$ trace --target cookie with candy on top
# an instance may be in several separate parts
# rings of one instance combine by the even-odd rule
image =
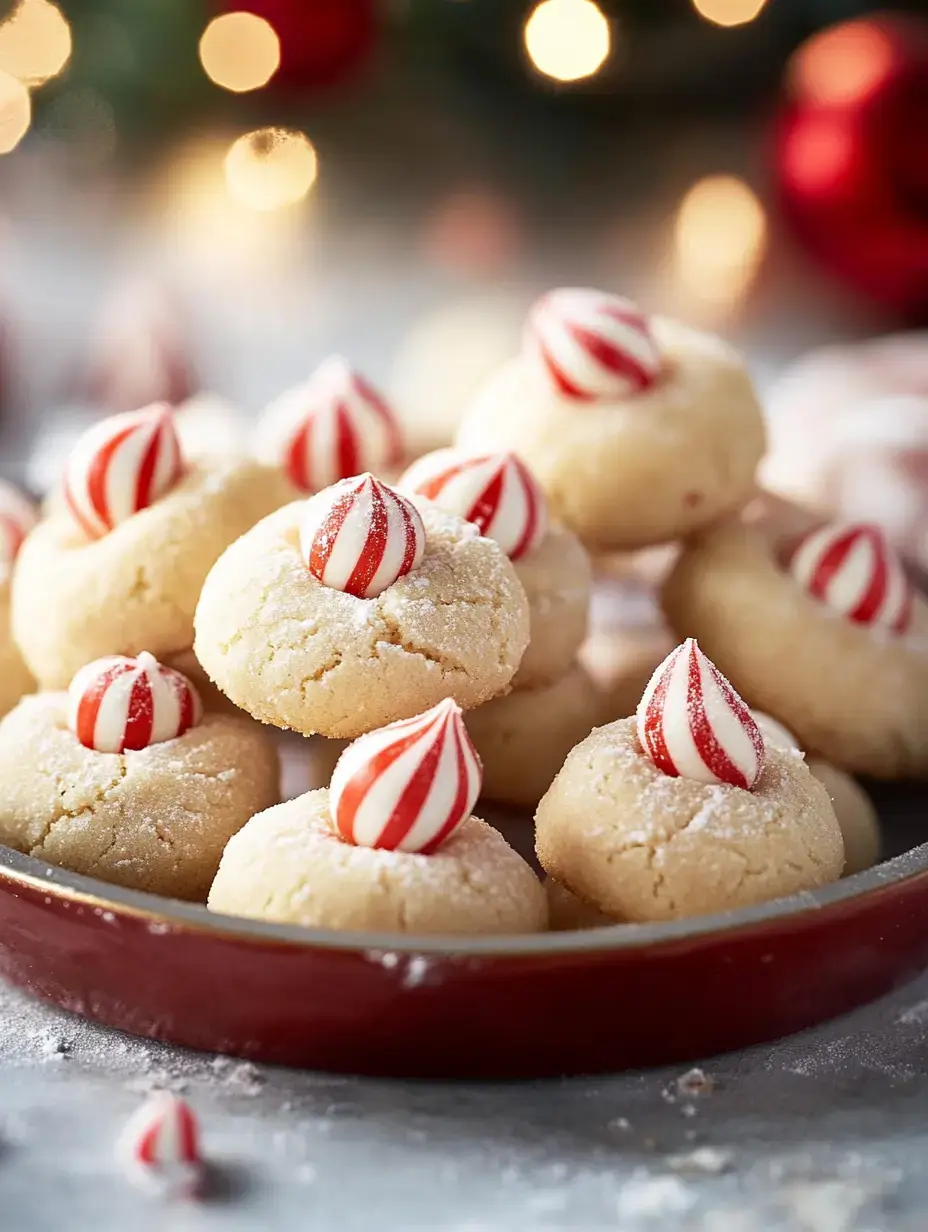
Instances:
[[[12,594],[12,633],[30,670],[44,689],[65,688],[81,665],[109,653],[130,654],[146,649],[164,658],[190,650],[193,639],[193,613],[205,576],[224,548],[266,514],[290,498],[292,490],[276,469],[234,454],[186,458],[179,442],[172,410],[164,403],[99,421],[78,440],[66,464],[62,499],[28,536],[17,561]]]
[[[662,604],[669,622],[679,636],[695,636],[750,704],[784,723],[808,753],[850,772],[891,779],[928,776],[928,605],[914,587],[881,529],[874,524],[810,525],[802,515],[792,519],[776,511],[757,520],[730,519],[688,542],[662,588]]]
[[[255,428],[254,441],[256,455],[269,465],[279,468],[291,483],[294,497],[310,495],[342,480],[366,472],[391,480],[402,466],[406,452],[404,436],[397,416],[383,395],[339,354],[327,357],[305,381],[285,391],[264,410]]]
[[[205,581],[196,614],[195,653],[212,680],[234,703],[261,721],[305,733],[347,739],[419,712],[449,695],[468,709],[508,690],[530,639],[528,601],[511,562],[495,542],[480,535],[477,527],[424,501],[421,507],[369,474],[349,478],[265,518],[224,552]]]
[[[217,912],[328,929],[375,930],[409,933],[518,933],[544,930],[548,921],[545,893],[533,871],[493,828],[470,814],[481,787],[481,764],[465,730],[459,706],[448,698],[426,712],[364,735],[345,750],[335,769],[330,788],[313,791],[258,814],[228,843],[209,895],[208,908]]]
[[[536,852],[547,873],[589,905],[616,919],[628,921],[666,920],[732,909],[814,888],[840,877],[844,861],[841,830],[824,787],[811,774],[800,752],[765,741],[747,706],[692,639],[677,647],[656,671],[642,697],[636,716],[600,727],[572,751],[536,812]]]
[[[44,692],[25,697],[0,723],[0,842],[50,863],[130,888],[191,900],[204,900],[227,840],[256,812],[279,800],[279,765],[274,743],[246,717],[204,714],[197,692],[188,679],[143,651],[136,657],[110,656],[87,664],[77,672],[67,692]]]
[[[26,536],[38,521],[38,511],[34,503],[11,483],[0,480],[0,716],[8,712],[22,696],[35,688],[35,681],[13,639],[11,625],[11,581],[15,562]]]
[[[522,352],[489,380],[461,421],[457,447],[473,452],[516,450],[545,489],[554,515],[578,535],[592,552],[624,551],[677,539],[739,507],[749,495],[765,441],[760,407],[741,357],[722,340],[666,318],[648,316],[625,299],[592,289],[561,288],[540,298],[529,313]]]
[[[549,519],[546,495],[526,465],[515,453],[473,454],[446,448],[421,457],[401,476],[397,487],[418,501],[427,499],[450,513],[474,523],[482,534],[496,541],[511,560],[529,601],[531,640],[512,686],[517,689],[550,685],[560,679],[571,666],[586,635],[592,583],[590,559],[576,535]]]

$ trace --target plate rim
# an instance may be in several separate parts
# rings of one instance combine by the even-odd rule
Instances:
[[[206,906],[126,888],[58,867],[0,844],[0,885],[21,886],[64,902],[90,906],[100,918],[106,912],[158,924],[152,935],[183,931],[205,934],[221,939],[326,951],[350,951],[370,958],[385,955],[430,955],[436,958],[543,958],[625,952],[701,939],[711,934],[731,938],[771,922],[794,921],[928,876],[928,845],[928,841],[882,863],[814,890],[724,912],[665,922],[612,924],[588,929],[485,936],[388,933],[314,928],[210,912]]]

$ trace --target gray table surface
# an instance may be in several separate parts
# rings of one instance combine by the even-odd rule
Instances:
[[[0,987],[0,1227],[31,1232],[179,1229],[432,1229],[450,1232],[511,1232],[533,1229],[711,1232],[916,1232],[925,1228],[925,1159],[928,1152],[928,974],[880,1002],[797,1037],[703,1062],[707,1091],[690,1095],[680,1067],[608,1077],[513,1084],[420,1083],[349,1078],[260,1067],[222,1057],[190,1053],[98,1028]],[[214,1167],[209,1198],[196,1203],[170,1203],[135,1188],[113,1150],[123,1122],[149,1091],[161,1087],[184,1093],[202,1118],[205,1150]]]

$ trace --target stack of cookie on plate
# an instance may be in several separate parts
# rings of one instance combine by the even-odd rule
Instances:
[[[461,423],[457,443],[405,465],[402,435],[390,406],[346,361],[334,357],[272,405],[259,422],[254,449],[184,447],[172,412],[159,406],[100,422],[77,445],[43,521],[13,493],[0,492],[0,526],[8,528],[1,651],[11,664],[0,732],[0,841],[58,864],[134,888],[203,901],[217,911],[328,928],[501,933],[686,916],[737,907],[820,885],[876,859],[876,826],[868,800],[844,770],[901,778],[928,770],[928,616],[876,527],[825,528],[786,505],[758,504],[754,475],[765,446],[761,413],[743,362],[724,342],[600,292],[568,288],[545,295],[530,312],[522,352],[493,377]],[[614,561],[657,547],[665,631],[641,657],[604,671],[586,642],[595,559]],[[330,785],[281,803],[275,728],[327,739],[338,755]],[[498,832],[471,813],[479,796],[536,812],[536,843],[548,890]]]

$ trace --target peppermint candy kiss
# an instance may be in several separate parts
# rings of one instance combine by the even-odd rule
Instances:
[[[121,753],[128,750],[137,750],[181,736],[201,719],[202,711],[199,696],[190,681],[178,671],[162,665],[149,652],[141,652],[137,658],[114,656],[99,659],[86,665],[74,677],[69,688],[69,727],[85,747],[106,753]]]
[[[301,552],[308,569],[322,584],[361,598],[373,598],[419,565],[424,554],[426,535],[421,515],[411,502],[370,474],[344,480],[311,497],[306,503],[300,531]]]
[[[341,756],[333,773],[330,790],[331,814],[339,832],[347,842],[360,846],[429,854],[437,850],[469,816],[482,785],[481,763],[467,733],[457,703],[448,698],[421,715],[388,726],[358,738]]]
[[[203,1169],[197,1120],[189,1104],[178,1096],[165,1092],[154,1096],[131,1117],[120,1140],[119,1153],[136,1171],[137,1177],[160,1188],[168,1189],[178,1195],[195,1193],[202,1179]]]
[[[824,526],[809,533],[794,548],[788,560],[789,571],[809,595],[820,600],[852,622],[880,627],[896,633],[904,633],[909,626],[912,613],[913,591],[900,562],[881,529],[874,525],[859,524],[844,527]]]
[[[640,743],[659,770],[672,777],[682,777],[713,784],[727,784],[750,790],[762,772],[765,753],[764,740],[748,708],[726,679],[699,649],[694,639],[688,639],[663,661],[651,678],[637,709],[637,730]]]
[[[0,575],[13,563],[26,536],[39,519],[35,505],[13,485],[0,479]]]
[[[171,410],[167,404],[155,404],[145,409],[108,418],[90,428],[77,442],[65,467],[64,493],[69,510],[89,538],[101,538],[139,511],[151,505],[176,485],[183,473],[182,457]]]
[[[316,492],[344,478],[399,465],[404,453],[401,430],[395,415],[379,393],[338,355],[324,361],[307,382],[286,392],[267,409],[258,428],[258,452],[268,461],[282,467],[293,484],[304,492]]]
[[[550,292],[539,299],[530,311],[525,340],[527,353],[538,361],[544,373],[560,394],[567,398],[586,401],[625,397],[639,393],[654,385],[661,375],[662,360],[645,315],[628,300],[595,290],[565,288]]]
[[[521,558],[538,546],[548,531],[547,503],[539,484],[518,457],[511,453],[466,457],[452,450],[440,450],[420,458],[399,481],[402,489],[431,499],[445,510],[476,524],[482,534],[495,540],[513,561]]]

